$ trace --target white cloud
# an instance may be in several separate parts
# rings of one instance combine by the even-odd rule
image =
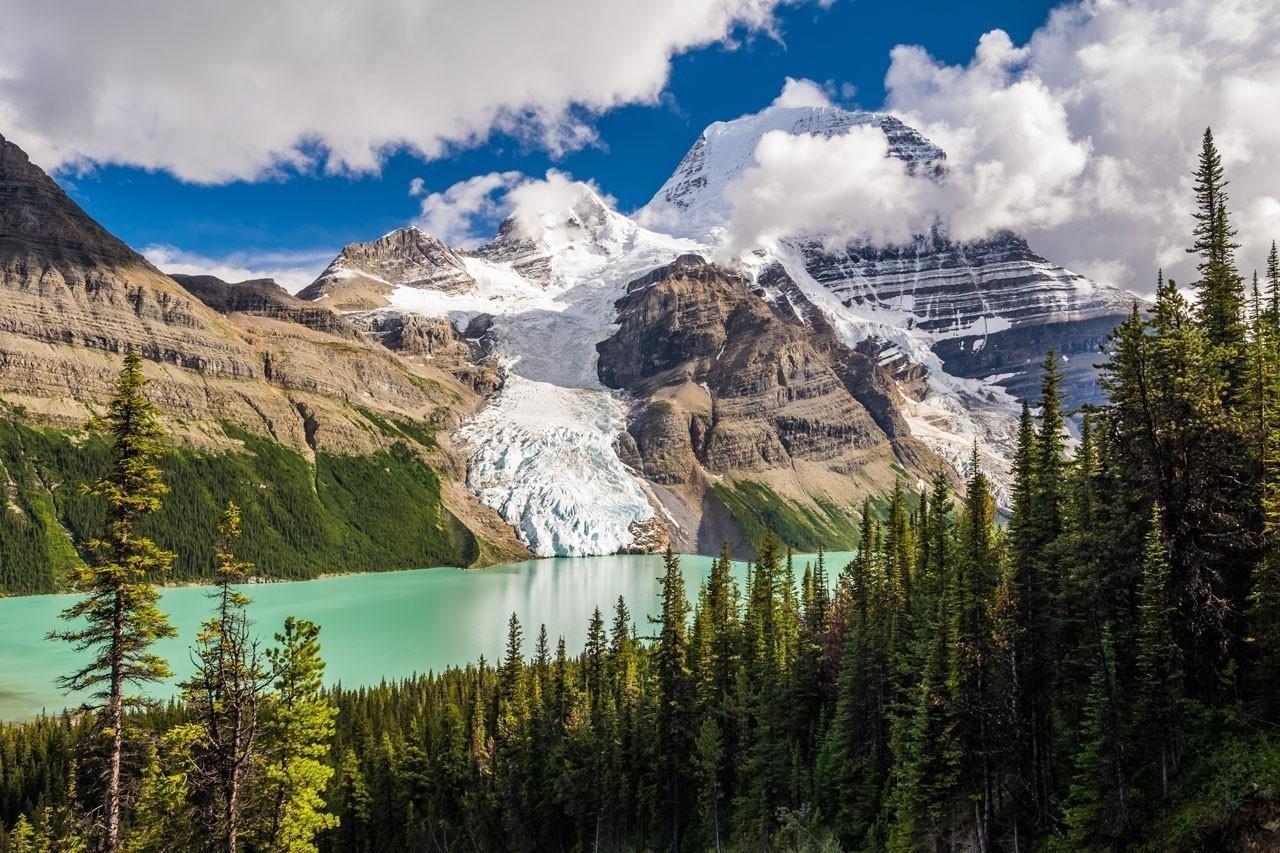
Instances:
[[[114,162],[170,171],[186,181],[211,182],[259,178],[285,169],[317,166],[340,172],[376,171],[387,150],[404,147],[431,158],[479,142],[498,129],[558,152],[593,143],[591,116],[622,104],[658,102],[674,55],[713,43],[731,43],[742,30],[772,33],[777,6],[806,0],[570,0],[549,4],[486,0],[463,3],[315,0],[223,0],[219,3],[74,0],[46,3],[7,0],[0,29],[0,127],[46,169],[86,162]]]
[[[516,171],[485,173],[456,183],[443,191],[426,194],[420,179],[415,179],[411,194],[422,196],[420,213],[413,224],[451,246],[469,246],[490,235],[475,232],[475,226],[506,214],[505,193],[523,179],[522,173]]]
[[[1055,260],[1113,283],[1149,294],[1158,266],[1186,284],[1194,277],[1193,259],[1186,254],[1191,224],[1191,178],[1204,128],[1212,125],[1230,178],[1231,209],[1244,246],[1239,257],[1245,271],[1260,265],[1272,239],[1280,236],[1280,69],[1280,19],[1273,0],[1088,0],[1059,7],[1025,45],[1016,45],[999,29],[983,36],[968,64],[947,66],[912,45],[895,47],[886,79],[887,108],[929,136],[947,152],[947,176],[940,189],[923,188],[904,178],[900,163],[881,158],[870,168],[849,158],[875,155],[867,140],[763,140],[757,154],[761,164],[732,189],[738,208],[729,231],[739,243],[819,226],[830,216],[837,236],[856,236],[858,227],[887,237],[931,212],[947,222],[953,237],[968,238],[1006,227],[1026,233],[1034,247]],[[788,161],[799,156],[804,169]]]
[[[822,233],[837,241],[868,236],[881,243],[901,243],[930,225],[935,185],[909,174],[903,161],[889,157],[888,140],[878,127],[854,126],[848,133],[830,138],[814,135],[793,136],[783,131],[772,131],[762,136],[755,149],[756,164],[723,190],[733,213],[727,229],[730,256],[791,234]]]
[[[828,107],[832,106],[831,98],[821,85],[809,79],[786,77],[782,90],[771,104],[776,107]]]
[[[480,175],[455,183],[443,191],[422,195],[421,212],[413,224],[453,247],[472,247],[492,237],[499,221],[512,216],[522,237],[537,240],[547,227],[561,224],[567,216],[574,215],[584,201],[597,202],[612,210],[616,202],[592,182],[578,181],[565,172],[551,168],[542,179],[528,177],[517,171],[495,172]]]
[[[1157,266],[1186,282],[1194,276],[1193,261],[1185,253],[1191,225],[1191,174],[1204,128],[1212,125],[1231,181],[1231,207],[1244,247],[1239,258],[1246,269],[1258,264],[1280,225],[1280,113],[1273,108],[1280,91],[1280,20],[1273,0],[1089,0],[1058,8],[1025,46],[1015,47],[999,30],[984,37],[968,67],[945,66],[916,48],[897,48],[887,79],[889,107],[919,122],[946,148],[953,137],[987,139],[977,155],[1003,164],[1010,173],[1040,181],[1025,198],[1033,201],[1025,225],[1035,246],[1051,257],[1145,293],[1152,289]],[[953,160],[968,156],[965,147],[947,150]],[[1012,135],[1000,127],[1014,122]]]
[[[756,165],[727,187],[724,195],[734,211],[728,227],[731,249],[740,250],[790,234],[822,232],[833,244],[867,236],[880,243],[904,242],[941,219],[956,239],[974,239],[1003,228],[1036,229],[1060,224],[1073,213],[1072,192],[1088,158],[1089,143],[1073,140],[1067,131],[1065,112],[1041,84],[1025,80],[992,93],[991,79],[1006,61],[1015,61],[1021,53],[1002,34],[985,36],[972,66],[935,75],[927,56],[915,49],[898,49],[890,79],[896,93],[909,85],[920,91],[919,101],[932,118],[912,120],[948,153],[948,170],[943,181],[909,170],[903,160],[890,156],[886,138],[878,126],[856,126],[840,136],[766,134],[755,148]],[[790,79],[775,105],[794,95],[800,83]],[[945,120],[981,114],[981,120],[967,124]]]
[[[533,179],[524,181],[510,189],[506,200],[509,211],[522,235],[529,239],[541,239],[548,228],[562,224],[567,215],[582,216],[595,212],[585,208],[594,206],[597,212],[600,206],[611,209],[615,207],[615,200],[603,192],[595,183],[574,180],[568,173],[553,169],[547,172],[544,179]]]
[[[336,250],[236,253],[217,258],[186,251],[166,244],[153,244],[143,248],[142,253],[152,264],[167,274],[211,275],[233,283],[252,279],[271,278],[292,294],[309,285],[337,254]]]

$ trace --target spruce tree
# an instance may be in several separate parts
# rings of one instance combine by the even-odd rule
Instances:
[[[268,650],[268,664],[275,676],[273,690],[264,709],[262,728],[264,766],[254,809],[256,824],[248,834],[255,848],[276,853],[309,853],[316,850],[314,839],[320,833],[336,825],[337,821],[326,809],[323,796],[333,771],[325,761],[334,729],[335,708],[325,694],[322,683],[324,667],[319,644],[319,627],[307,621],[288,617],[276,638],[277,647]]]
[[[1277,247],[1277,243],[1273,240],[1268,254],[1265,278],[1267,283],[1264,315],[1269,326],[1273,329],[1280,329],[1280,251]]]
[[[62,618],[78,626],[49,636],[67,641],[78,653],[89,653],[88,663],[57,681],[66,691],[88,691],[106,753],[102,798],[102,848],[112,853],[120,848],[124,759],[128,710],[144,703],[128,690],[163,680],[172,674],[166,662],[151,650],[156,641],[176,634],[158,607],[158,592],[151,582],[168,570],[173,558],[140,532],[141,523],[158,509],[166,489],[158,463],[162,453],[163,432],[155,409],[146,396],[141,357],[132,349],[127,354],[104,420],[113,444],[111,471],[85,491],[107,503],[106,532],[86,546],[92,557],[77,582],[86,595],[62,612]]]
[[[658,708],[657,731],[659,760],[658,771],[667,809],[669,841],[672,850],[679,850],[686,817],[684,813],[692,736],[692,681],[688,668],[689,649],[687,628],[689,606],[679,559],[668,546],[664,559],[664,571],[661,581],[661,616],[655,621],[659,628],[654,654],[654,661]]]
[[[206,812],[204,823],[221,849],[233,853],[238,850],[246,792],[257,770],[259,758],[259,713],[263,697],[272,679],[259,652],[257,641],[252,637],[246,609],[250,599],[235,587],[244,581],[253,566],[236,558],[235,545],[241,534],[241,515],[237,504],[229,503],[218,525],[219,540],[215,549],[217,583],[209,597],[215,602],[215,616],[202,626],[194,652],[196,671],[181,687],[191,715],[202,734],[194,746],[196,770],[192,775],[191,783]]]
[[[1067,839],[1073,849],[1118,849],[1129,828],[1129,797],[1122,732],[1123,728],[1111,625],[1103,624],[1096,642],[1096,656],[1082,715],[1080,746],[1074,758],[1074,775],[1069,789],[1064,819],[1067,829]]]
[[[1197,284],[1197,317],[1212,347],[1213,358],[1226,377],[1228,389],[1235,387],[1242,368],[1245,336],[1244,313],[1245,296],[1243,282],[1234,265],[1234,252],[1240,245],[1234,242],[1236,232],[1229,222],[1227,186],[1221,156],[1216,147],[1211,129],[1205,129],[1198,167],[1194,175],[1196,204],[1194,242],[1188,251],[1199,256],[1198,269],[1201,277]]]
[[[1160,796],[1168,797],[1171,776],[1178,764],[1181,750],[1179,709],[1182,692],[1182,672],[1181,653],[1173,636],[1172,623],[1177,613],[1170,600],[1171,581],[1168,550],[1165,545],[1162,516],[1158,504],[1153,510],[1146,542],[1138,600],[1137,667],[1137,732],[1152,748],[1153,765],[1157,768]]]
[[[970,463],[970,473],[960,526],[956,570],[951,583],[949,673],[949,694],[956,713],[956,736],[965,756],[959,781],[960,792],[972,805],[972,845],[982,853],[992,849],[991,833],[995,800],[997,737],[991,726],[992,714],[991,641],[986,608],[996,579],[997,559],[993,538],[994,505],[988,479],[980,467],[976,445]]]

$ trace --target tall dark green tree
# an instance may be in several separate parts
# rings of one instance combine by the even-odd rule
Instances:
[[[660,595],[661,613],[656,622],[658,628],[654,661],[657,695],[657,724],[656,728],[659,778],[665,790],[665,799],[669,821],[668,838],[671,851],[680,850],[686,818],[685,803],[689,795],[688,783],[692,742],[693,682],[688,668],[689,654],[688,620],[689,605],[679,559],[668,546],[665,556]]]
[[[1160,796],[1168,797],[1171,777],[1180,761],[1182,747],[1180,711],[1182,696],[1182,668],[1181,653],[1174,638],[1172,626],[1176,611],[1170,600],[1171,579],[1168,553],[1164,540],[1162,513],[1157,505],[1153,511],[1144,554],[1142,578],[1138,593],[1138,627],[1136,657],[1137,671],[1137,734],[1149,747],[1151,764],[1156,770]]]
[[[106,751],[101,812],[96,822],[101,826],[101,846],[109,852],[121,848],[122,780],[128,710],[143,703],[129,688],[157,682],[170,676],[168,664],[151,650],[155,641],[175,634],[158,605],[158,592],[151,582],[165,573],[174,558],[141,533],[142,522],[159,508],[166,489],[158,463],[163,450],[163,432],[155,409],[146,396],[141,357],[132,349],[125,356],[124,365],[103,421],[114,445],[111,471],[85,491],[107,503],[107,527],[100,538],[86,544],[92,557],[77,583],[86,594],[61,615],[77,627],[50,635],[68,642],[77,652],[89,654],[87,663],[58,681],[65,690],[89,693],[99,723],[98,730]]]
[[[1239,246],[1234,240],[1236,232],[1229,222],[1227,181],[1211,128],[1204,133],[1198,167],[1194,175],[1196,204],[1194,242],[1188,251],[1198,256],[1197,317],[1212,347],[1211,355],[1227,379],[1227,389],[1233,389],[1242,372],[1245,337],[1244,307],[1245,303],[1244,283],[1235,266],[1234,253]]]

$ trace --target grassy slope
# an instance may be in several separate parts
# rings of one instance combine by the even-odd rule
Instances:
[[[304,457],[272,441],[227,427],[227,435],[244,442],[244,453],[205,453],[183,448],[169,451],[163,463],[170,492],[145,529],[159,544],[177,554],[171,577],[176,580],[196,580],[210,576],[215,522],[229,499],[242,507],[245,531],[240,550],[243,558],[256,564],[259,575],[282,578],[310,578],[326,572],[390,570],[443,564],[468,565],[480,550],[474,536],[441,504],[439,478],[411,448],[435,440],[422,425],[382,422],[377,427],[396,431],[397,444],[368,457],[318,454],[314,468]],[[0,482],[5,503],[0,519],[0,593],[36,593],[65,588],[80,558],[70,543],[91,540],[104,520],[100,502],[81,493],[81,486],[99,476],[109,463],[108,445],[100,438],[83,439],[63,431],[31,428],[12,420],[0,420]]]
[[[767,485],[755,482],[741,482],[734,485],[718,484],[713,485],[715,493],[729,510],[748,542],[758,542],[768,532],[773,532],[785,544],[799,551],[813,551],[820,547],[830,550],[852,550],[858,542],[857,514],[829,503],[819,502],[815,508],[784,499]]]

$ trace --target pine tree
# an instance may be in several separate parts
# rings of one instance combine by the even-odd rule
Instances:
[[[258,766],[259,709],[271,679],[251,632],[246,609],[250,599],[236,589],[253,567],[237,558],[234,547],[242,532],[239,506],[229,503],[218,526],[219,539],[215,551],[217,584],[209,596],[215,601],[215,617],[203,624],[195,649],[196,672],[183,686],[183,694],[194,720],[202,729],[202,737],[194,747],[197,770],[190,781],[207,812],[205,823],[221,849],[234,853],[238,850],[245,796]]]
[[[1245,336],[1243,282],[1234,265],[1234,251],[1240,246],[1233,241],[1236,233],[1229,223],[1227,185],[1222,162],[1210,129],[1206,129],[1195,179],[1196,210],[1193,246],[1187,251],[1199,255],[1198,268],[1201,278],[1196,285],[1198,319],[1212,347],[1213,358],[1226,377],[1228,389],[1236,387],[1242,367]]]
[[[704,827],[709,827],[710,844],[705,846],[720,853],[723,849],[721,830],[721,816],[723,793],[721,773],[724,760],[724,748],[719,727],[713,717],[708,716],[703,719],[694,743],[693,771],[698,787],[696,800],[700,819]]]
[[[25,815],[20,815],[8,837],[6,849],[11,853],[44,853],[37,845],[38,841],[35,830]]]
[[[845,625],[832,722],[826,734],[817,761],[819,804],[831,821],[842,844],[849,849],[877,846],[886,777],[889,771],[887,703],[888,667],[885,659],[878,589],[876,541],[879,535],[868,502],[864,503],[860,548],[848,569]]]
[[[250,833],[251,843],[262,850],[283,853],[309,853],[316,850],[314,838],[321,832],[337,825],[337,820],[325,810],[323,795],[333,771],[324,761],[334,729],[335,710],[322,688],[324,664],[320,654],[318,626],[289,616],[285,621],[283,631],[275,636],[277,647],[267,651],[269,667],[275,675],[274,689],[266,704],[262,728],[264,766],[255,809],[257,824]]]
[[[981,853],[991,850],[991,833],[995,795],[995,733],[991,728],[991,653],[986,607],[995,583],[996,557],[993,540],[994,505],[988,479],[980,467],[976,445],[970,463],[970,474],[960,528],[956,569],[951,587],[951,642],[949,666],[949,690],[956,714],[956,736],[965,756],[959,783],[962,794],[973,803],[973,846]]]
[[[192,795],[198,791],[197,779],[202,773],[194,758],[202,734],[199,725],[186,724],[173,727],[165,733],[159,751],[153,745],[147,750],[134,822],[135,828],[128,841],[127,849],[141,853],[166,853],[177,850],[202,848],[224,849],[225,838],[219,836],[210,839],[206,834],[206,825],[197,805],[199,798]]]
[[[1268,256],[1266,273],[1267,289],[1266,309],[1264,314],[1267,323],[1273,330],[1280,329],[1280,251],[1277,247],[1277,243],[1273,239]]]
[[[1162,516],[1158,504],[1153,511],[1144,554],[1142,577],[1138,597],[1137,674],[1137,731],[1149,743],[1153,743],[1161,796],[1168,797],[1171,776],[1180,758],[1179,704],[1182,691],[1181,681],[1182,673],[1181,654],[1173,635],[1171,624],[1177,612],[1169,600],[1170,569],[1162,524]]]
[[[669,824],[669,839],[672,851],[680,849],[685,820],[684,802],[688,794],[686,787],[691,738],[693,687],[688,667],[689,652],[688,627],[689,605],[678,558],[668,546],[664,559],[664,571],[661,581],[661,616],[655,621],[659,629],[654,652],[654,662],[657,696],[657,729],[660,784],[664,790]]]
[[[1117,682],[1111,625],[1103,624],[1097,641],[1096,658],[1082,716],[1080,746],[1074,760],[1075,774],[1069,789],[1065,819],[1068,840],[1074,849],[1117,849],[1129,826],[1129,800]]]
[[[731,574],[732,564],[727,543],[724,543],[719,558],[713,561],[708,579],[701,590],[699,608],[703,648],[699,655],[701,666],[698,675],[701,707],[704,713],[714,713],[722,716],[727,713],[727,704],[735,687],[737,665],[739,660],[738,592]]]
[[[154,406],[146,399],[141,357],[131,349],[127,354],[104,420],[114,444],[111,471],[85,492],[107,502],[106,532],[87,546],[95,557],[81,574],[79,585],[87,594],[63,612],[61,618],[84,626],[50,635],[70,643],[78,653],[89,653],[89,663],[57,680],[66,691],[89,691],[107,753],[103,793],[103,849],[114,853],[121,845],[122,778],[127,710],[143,702],[127,692],[130,684],[137,687],[163,680],[172,674],[166,662],[150,650],[154,643],[175,633],[157,606],[158,593],[150,581],[166,572],[173,558],[138,531],[143,520],[157,510],[166,491],[159,466],[163,435]]]
[[[952,622],[949,609],[953,602],[951,570],[950,499],[945,477],[937,475],[929,499],[922,501],[920,581],[916,589],[922,616],[918,639],[919,672],[904,700],[904,709],[895,728],[893,743],[894,760],[892,806],[894,820],[888,839],[889,850],[912,851],[941,845],[948,819],[953,815],[958,771],[963,757],[961,746],[956,740],[955,708],[948,688]]]

